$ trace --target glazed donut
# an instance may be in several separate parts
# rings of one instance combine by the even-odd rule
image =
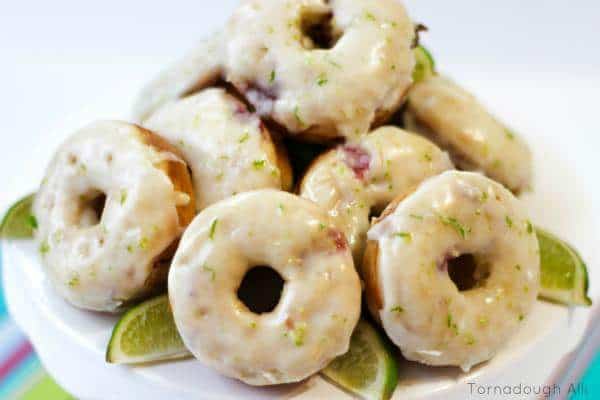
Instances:
[[[151,130],[158,133],[179,150],[191,169],[195,192],[197,209],[201,210],[216,202],[241,192],[264,188],[289,189],[292,185],[292,173],[284,149],[275,145],[268,130],[256,115],[250,113],[244,104],[228,94],[222,89],[207,89],[192,96],[167,104],[153,114],[144,125]]]
[[[308,170],[300,185],[300,195],[319,204],[321,208],[327,211],[337,225],[346,235],[354,256],[355,264],[359,270],[366,241],[366,234],[370,226],[370,215],[380,212],[397,197],[406,195],[425,179],[453,168],[449,156],[423,137],[392,127],[383,127],[363,137],[356,143],[340,146],[319,157]]]
[[[415,62],[411,47],[414,36],[413,26],[402,4],[395,0],[304,0],[245,0],[234,12],[225,30],[224,69],[226,80],[232,83],[255,107],[261,115],[271,118],[290,132],[315,141],[328,141],[338,138],[353,138],[368,131],[372,124],[384,120],[399,107],[412,80],[412,72]]]
[[[191,51],[169,68],[161,73],[142,90],[137,99],[133,111],[134,119],[139,122],[144,122],[152,113],[163,105],[210,86],[220,78],[222,67],[221,45],[222,35],[219,31],[197,43]]]
[[[503,184],[517,194],[530,186],[532,174],[532,157],[526,143],[496,119],[472,96],[447,78],[436,75],[416,84],[410,89],[407,107],[404,117],[404,121],[406,129],[422,133],[450,152],[457,166],[465,170],[480,171]]]
[[[351,254],[343,234],[334,228],[327,216],[314,203],[285,192],[267,189],[240,194],[216,204],[199,213],[183,236],[169,273],[169,297],[176,325],[188,349],[200,360],[225,375],[253,385],[269,385],[300,381],[324,368],[332,359],[348,351],[350,336],[359,317],[361,305],[361,289],[359,279],[354,269]],[[252,311],[235,295],[245,275],[254,266],[268,265],[279,273],[285,282],[279,302],[271,312],[259,314]]]
[[[412,194],[404,199],[397,199],[372,226],[368,233],[368,242],[364,263],[368,305],[374,317],[379,320],[390,339],[398,346],[407,359],[435,366],[459,366],[466,371],[475,365],[489,359],[505,344],[531,310],[539,290],[540,266],[538,244],[534,230],[526,217],[518,200],[501,185],[477,173],[449,171],[426,181]],[[455,284],[450,275],[464,277]]]
[[[33,210],[38,222],[36,237],[47,274],[57,291],[72,304],[85,309],[113,312],[126,302],[136,300],[165,285],[170,257],[183,228],[192,220],[195,210],[191,179],[186,166],[175,149],[153,133],[134,125],[112,121],[102,121],[90,125],[77,132],[62,145],[54,157],[34,201]]]

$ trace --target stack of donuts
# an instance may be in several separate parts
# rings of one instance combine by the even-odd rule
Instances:
[[[242,0],[223,29],[206,39],[144,89],[135,107],[135,123],[108,121],[94,122],[67,139],[52,159],[33,206],[39,227],[36,234],[46,273],[59,294],[76,307],[115,313],[152,295],[167,291],[178,332],[196,358],[226,375],[256,386],[295,382],[311,376],[347,350],[364,299],[371,315],[406,358],[430,365],[459,366],[465,370],[494,356],[514,333],[533,306],[539,289],[538,243],[517,194],[530,187],[531,157],[526,144],[455,83],[435,73],[415,80],[417,36],[415,26],[398,0]],[[280,298],[273,308],[259,313],[239,298],[239,289],[247,273],[258,266],[273,269],[283,280]],[[296,145],[325,149],[304,170],[295,167]],[[263,290],[258,279],[254,292]]]

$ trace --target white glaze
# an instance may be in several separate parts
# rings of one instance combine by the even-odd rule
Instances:
[[[222,373],[253,385],[268,385],[299,381],[319,371],[334,358],[348,350],[350,336],[360,314],[361,292],[359,280],[353,266],[351,253],[342,234],[334,228],[326,215],[313,203],[290,194],[271,190],[261,190],[241,194],[213,205],[199,214],[184,234],[169,273],[169,296],[177,327],[186,345],[198,359]],[[273,312],[260,315],[250,312],[238,298],[236,292],[246,272],[256,265],[268,265],[277,271],[286,281],[279,304]]]
[[[414,35],[413,26],[402,4],[395,0],[339,0],[328,2],[324,0],[244,0],[235,11],[226,28],[224,59],[226,79],[234,84],[263,115],[274,119],[292,133],[306,134],[314,139],[326,140],[338,137],[355,137],[368,131],[374,121],[391,113],[399,106],[412,80],[414,58],[411,48]],[[342,35],[332,49],[317,49],[310,38],[302,32],[301,22],[322,18],[332,14],[331,26],[336,35]]]
[[[222,43],[222,35],[219,31],[202,40],[187,54],[167,69],[161,73],[141,91],[134,106],[133,114],[136,121],[143,122],[155,111],[162,106],[170,102],[178,99],[194,91],[200,90],[217,81],[220,76],[222,67],[221,57]]]
[[[368,231],[369,245],[377,245],[377,256],[368,267],[375,282],[366,286],[379,289],[369,293],[370,308],[381,321],[386,332],[406,358],[431,365],[449,365],[460,366],[465,370],[492,357],[516,331],[533,306],[539,290],[539,251],[536,237],[518,200],[501,185],[479,174],[451,171],[428,180]],[[485,262],[489,265],[489,277],[480,285],[470,290],[460,292],[449,277],[445,263],[449,259],[462,254],[475,254],[478,258],[478,271]],[[379,296],[382,303],[377,306],[373,296]]]
[[[331,216],[336,224],[345,234],[350,244],[357,268],[362,262],[362,257],[366,241],[366,233],[370,226],[369,216],[373,213],[379,213],[393,200],[399,196],[406,196],[422,181],[453,167],[448,155],[426,139],[394,127],[381,127],[352,145],[340,146],[317,159],[303,179],[300,189],[301,196],[315,202]],[[358,169],[354,172],[353,168],[366,166],[365,171]]]
[[[191,169],[195,192],[197,209],[201,210],[210,205],[238,193],[262,188],[287,189],[290,183],[284,181],[287,173],[280,171],[279,157],[270,135],[257,116],[248,112],[245,105],[221,89],[208,89],[189,97],[167,104],[157,111],[146,121],[145,126],[161,135],[180,151]],[[283,160],[284,168],[288,169],[287,160]]]
[[[455,157],[455,161],[461,169],[481,171],[516,192],[530,188],[532,176],[532,157],[527,144],[512,131],[503,125],[496,119],[470,94],[448,79],[440,76],[435,76],[414,85],[410,90],[405,122],[407,129],[422,133],[450,151]]]
[[[60,147],[52,161],[34,202],[33,210],[38,222],[36,237],[47,274],[59,294],[77,307],[103,311],[114,311],[124,302],[142,296],[154,287],[146,287],[156,259],[182,232],[176,205],[181,193],[176,192],[170,178],[155,165],[167,159],[183,163],[175,154],[161,152],[141,141],[139,127],[122,122],[104,121],[92,124],[77,132]],[[86,201],[101,192],[106,193],[106,204],[100,221]]]

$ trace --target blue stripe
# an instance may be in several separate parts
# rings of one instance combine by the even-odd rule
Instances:
[[[0,383],[0,399],[11,399],[14,394],[19,390],[22,390],[31,379],[42,371],[42,367],[36,355],[32,353],[14,370]]]
[[[573,390],[570,394],[570,400],[591,400],[600,398],[600,351],[598,351],[593,362],[581,382],[581,385],[573,388]]]

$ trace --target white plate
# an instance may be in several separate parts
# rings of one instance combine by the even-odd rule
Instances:
[[[588,57],[580,35],[584,20],[594,14],[593,10],[567,18],[559,12],[544,15],[544,22],[527,36],[528,22],[539,17],[544,1],[528,8],[517,0],[505,2],[493,10],[474,10],[470,1],[444,2],[423,1],[422,6],[409,2],[434,30],[431,36],[439,64],[477,94],[500,116],[525,135],[535,153],[535,191],[524,198],[534,222],[566,238],[579,249],[590,266],[591,294],[597,300],[600,286],[595,268],[600,260],[596,241],[600,217],[600,190],[598,183],[600,137],[597,133],[597,92],[600,82],[598,57],[581,64],[565,62],[579,48],[579,55]],[[45,366],[68,391],[83,399],[211,399],[314,398],[343,399],[349,397],[317,376],[302,384],[268,389],[254,389],[222,377],[192,360],[135,368],[104,364],[104,352],[115,318],[74,309],[57,297],[44,278],[35,248],[30,243],[14,242],[3,244],[4,285],[10,312],[32,341]],[[544,384],[557,362],[579,342],[590,313],[582,309],[573,310],[540,302],[519,332],[496,358],[465,375],[454,368],[430,368],[402,362],[396,399],[418,399],[431,398],[458,399],[477,398],[477,388],[489,385],[526,385],[532,388]],[[6,190],[0,193],[0,204],[4,206],[28,189],[34,188],[50,155],[63,138],[78,127],[98,118],[125,118],[138,85],[159,65],[164,65],[164,57],[134,59],[129,55],[133,48],[123,49],[118,70],[124,70],[127,80],[113,69],[107,76],[119,83],[118,89],[106,89],[109,80],[101,74],[105,67],[65,66],[70,71],[87,71],[76,76],[81,84],[91,76],[98,76],[99,82],[89,82],[98,90],[89,95],[93,102],[85,109],[64,115],[35,119],[15,118],[10,135],[4,129],[2,143],[20,151],[8,153],[4,148],[0,162],[0,173],[8,176]],[[40,90],[43,84],[52,87],[52,81],[44,82],[32,82],[30,94],[40,93],[48,109],[59,110],[48,93]],[[512,20],[521,31],[485,25],[492,19],[487,11],[496,13],[498,20]],[[211,8],[211,25],[216,14],[224,16],[233,2],[227,0],[227,6],[218,12]],[[459,13],[472,23],[467,33],[464,24],[454,25]],[[15,178],[14,170],[21,169],[23,154],[27,154],[27,167]],[[38,134],[28,135],[23,127],[35,125]],[[557,34],[552,21],[564,23],[562,33]],[[504,56],[514,43],[513,62]],[[161,55],[174,56],[163,42]],[[187,26],[201,22],[186,16]],[[558,48],[572,49],[563,53],[551,52]],[[481,56],[472,58],[473,45]],[[155,19],[152,23],[141,21],[150,27],[160,23]],[[203,17],[197,9],[193,14],[195,19]],[[146,74],[140,78],[138,67]],[[507,397],[488,395],[489,399]],[[76,101],[89,97],[81,94]],[[512,19],[518,7],[520,14]],[[488,42],[502,47],[486,46]]]

